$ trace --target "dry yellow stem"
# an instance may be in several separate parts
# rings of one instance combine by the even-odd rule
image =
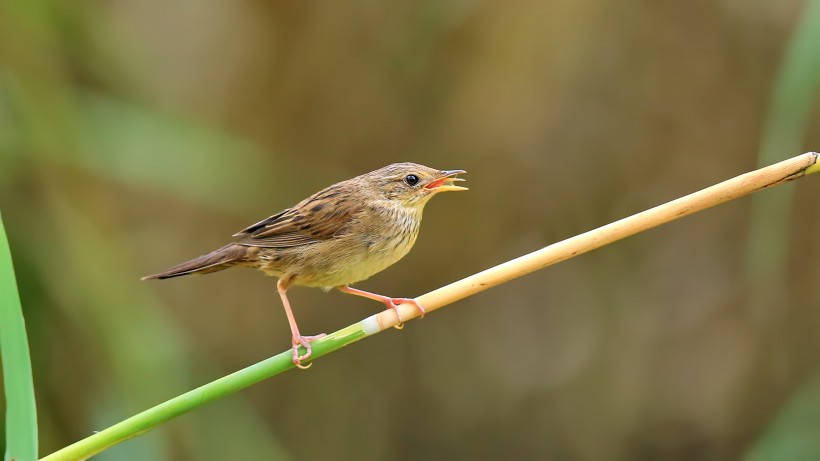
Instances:
[[[740,197],[765,188],[773,186],[819,171],[818,153],[810,152],[736,177],[688,195],[551,245],[536,251],[488,269],[420,296],[416,300],[429,312],[513,279],[579,255],[624,238],[691,214]],[[393,311],[383,311],[375,316],[381,330],[398,324],[398,319]],[[404,320],[419,316],[417,310],[413,305],[406,304],[399,307]]]

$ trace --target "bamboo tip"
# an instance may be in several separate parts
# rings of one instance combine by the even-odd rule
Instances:
[[[816,152],[807,152],[807,154],[814,157],[814,163],[805,170],[806,175],[814,173],[820,172],[820,155]]]

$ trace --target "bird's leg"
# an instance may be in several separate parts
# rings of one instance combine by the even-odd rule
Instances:
[[[410,298],[393,298],[346,286],[338,286],[337,289],[342,292],[375,300],[384,303],[389,308],[394,310],[399,320],[399,324],[394,327],[402,330],[404,322],[398,309],[398,305],[406,303],[412,304],[417,308],[421,314],[419,318],[423,318],[426,312],[423,306],[414,299]]]
[[[310,341],[326,336],[325,334],[310,336],[304,336],[300,334],[299,330],[288,299],[286,293],[290,279],[280,279],[277,283],[277,288],[283,303],[289,323],[292,334],[292,361],[297,368],[304,369],[308,368],[313,364],[303,365],[300,362],[309,358],[312,353],[312,349]],[[306,351],[305,355],[299,356],[298,349],[300,345],[305,347]]]

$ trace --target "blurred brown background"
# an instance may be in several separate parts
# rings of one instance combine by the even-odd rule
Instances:
[[[791,42],[813,4],[798,0],[638,1],[291,1],[107,1],[8,0],[0,4],[0,205],[11,242],[32,346],[43,455],[147,407],[288,348],[289,332],[273,280],[246,269],[156,283],[140,282],[138,277],[222,245],[232,233],[333,183],[399,160],[466,170],[470,193],[443,196],[429,204],[418,245],[406,259],[358,287],[396,296],[414,296],[511,258],[755,168],[820,146],[820,111],[814,101],[816,81],[791,99],[805,102],[805,117],[781,121],[802,137],[778,138],[771,127],[781,123],[773,99]],[[820,459],[820,377],[820,305],[816,288],[820,275],[820,178],[813,177],[685,219],[504,285],[322,359],[308,372],[289,372],[177,420],[98,456],[99,460],[350,459],[691,460],[768,459]],[[377,303],[298,287],[290,296],[305,333],[332,332],[377,311]]]

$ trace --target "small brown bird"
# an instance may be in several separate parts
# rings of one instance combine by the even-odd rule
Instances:
[[[424,315],[424,308],[413,299],[389,297],[352,288],[350,284],[364,280],[392,265],[406,255],[415,243],[419,231],[424,205],[438,192],[468,190],[453,184],[464,170],[438,170],[414,163],[397,163],[333,185],[314,194],[296,205],[235,233],[236,241],[207,254],[141,279],[162,279],[196,273],[205,274],[236,266],[252,267],[279,278],[277,285],[288,319],[292,335],[293,364],[301,368],[307,368],[300,363],[312,355],[311,341],[325,335],[303,336],[299,331],[286,294],[287,289],[294,285],[318,287],[328,290],[335,287],[343,292],[376,300],[397,311],[398,304],[413,303]],[[307,351],[299,356],[298,348],[301,344]]]

